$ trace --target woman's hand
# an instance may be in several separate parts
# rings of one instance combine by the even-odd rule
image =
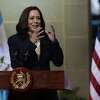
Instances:
[[[54,42],[56,38],[55,35],[55,30],[52,24],[51,27],[52,31],[51,32],[47,32],[47,34],[49,38],[52,42]]]
[[[40,27],[36,29],[36,31],[35,29],[33,33],[31,32],[29,32],[30,40],[32,43],[36,43],[38,41],[45,36],[41,34],[45,33],[44,32],[44,30],[40,30],[43,28]]]

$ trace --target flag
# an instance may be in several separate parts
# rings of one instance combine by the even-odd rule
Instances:
[[[91,69],[90,76],[90,93],[89,100],[100,100],[100,30],[96,36],[95,45],[92,57]]]
[[[0,11],[0,60],[3,56],[4,59],[2,64],[0,64],[0,71],[7,70],[9,71],[12,70],[11,65],[10,57],[8,44],[7,43],[6,33],[4,27],[3,20],[3,18]]]
[[[7,40],[4,27],[3,22],[3,18],[0,12],[0,71],[8,70],[9,71],[13,69],[11,67],[10,64],[11,66],[10,62],[11,64],[10,59],[9,50],[7,42]],[[8,100],[8,99],[7,96],[8,98],[8,93],[9,91],[8,90],[0,89],[0,100]],[[3,59],[2,60],[2,58],[3,58]]]

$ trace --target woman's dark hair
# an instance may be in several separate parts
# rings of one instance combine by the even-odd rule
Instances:
[[[29,31],[28,24],[28,17],[31,10],[37,10],[39,12],[41,21],[41,26],[44,31],[45,29],[45,24],[42,13],[41,12],[39,8],[35,6],[32,6],[25,8],[20,17],[19,20],[18,24],[16,25],[16,29],[19,34],[25,37],[28,35],[28,29]]]

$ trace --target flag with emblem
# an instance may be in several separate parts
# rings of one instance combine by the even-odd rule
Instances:
[[[1,11],[0,14],[0,71],[4,71],[4,70],[8,71],[12,70],[11,66],[10,65],[10,59],[9,50],[7,42],[7,40],[6,36],[3,22],[3,18],[1,14]],[[8,90],[2,89],[0,89],[0,100],[8,100]]]

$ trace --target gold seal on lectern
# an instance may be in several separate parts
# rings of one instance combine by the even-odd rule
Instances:
[[[29,70],[23,67],[19,67],[13,70],[11,75],[10,82],[13,88],[17,90],[25,90],[31,87],[32,81],[32,76]]]

